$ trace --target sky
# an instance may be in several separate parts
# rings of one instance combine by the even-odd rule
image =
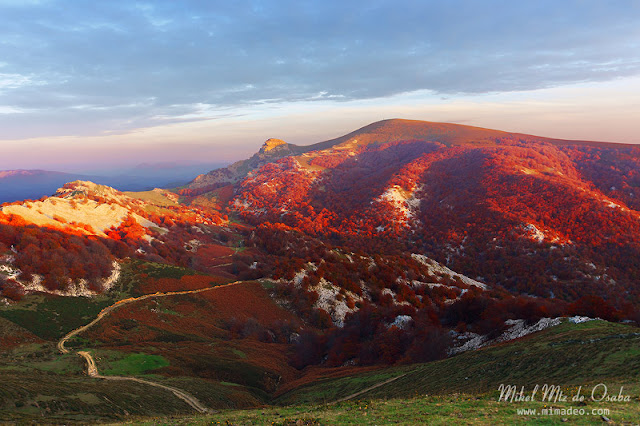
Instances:
[[[292,143],[307,144],[334,138],[381,119],[404,118],[458,123],[559,138],[640,143],[640,1],[557,0],[515,1],[481,0],[361,1],[186,1],[0,0],[0,169],[42,169],[80,171],[157,162],[206,163],[230,162],[251,156],[267,138],[276,137]]]

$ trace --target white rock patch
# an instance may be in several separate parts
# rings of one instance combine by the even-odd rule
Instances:
[[[534,225],[532,224],[528,224],[524,226],[523,225],[523,229],[529,233],[528,237],[533,240],[538,241],[536,242],[541,243],[543,242],[545,238],[545,234]]]
[[[562,322],[562,318],[541,318],[538,322],[530,326],[526,326],[526,321],[521,319],[515,320],[508,320],[504,322],[511,327],[502,333],[495,341],[500,342],[516,339],[541,330],[558,325]]]
[[[357,308],[349,308],[346,303],[346,300],[338,300],[341,288],[322,278],[317,285],[309,288],[310,290],[315,291],[318,295],[318,299],[313,307],[322,309],[329,313],[334,324],[338,327],[343,327],[346,315],[357,310]],[[349,291],[345,291],[345,298],[350,297],[354,302],[364,300],[359,296]]]
[[[294,275],[293,279],[293,283],[297,286],[301,285],[301,284],[303,280],[307,275],[307,271],[305,270],[301,270]]]
[[[113,261],[112,265],[113,269],[111,275],[104,280],[101,285],[104,291],[105,292],[110,290],[120,277],[121,273],[121,265],[117,261]]]
[[[394,206],[396,210],[402,214],[405,220],[414,219],[417,211],[420,205],[420,200],[415,197],[415,191],[407,191],[397,185],[394,185],[389,188],[375,200],[378,202],[387,202]]]
[[[412,258],[429,268],[429,272],[434,275],[439,275],[443,274],[449,276],[453,278],[458,278],[464,283],[471,286],[475,286],[483,289],[487,289],[487,285],[478,281],[472,279],[464,275],[457,273],[445,266],[426,256],[420,254],[412,253]]]
[[[51,290],[46,288],[42,283],[44,278],[39,275],[34,275],[31,281],[27,282],[18,280],[17,277],[21,272],[16,269],[12,269],[12,278],[20,285],[22,286],[25,292],[39,292],[68,297],[92,297],[110,290],[120,277],[121,271],[121,265],[115,260],[112,265],[113,269],[110,276],[104,279],[99,285],[103,291],[99,293],[89,289],[87,280],[83,279],[75,281],[69,280],[68,287],[64,290]],[[0,272],[2,268],[0,265]]]
[[[568,321],[575,324],[578,324],[598,319],[600,318],[593,318],[582,316],[576,316],[568,318]]]
[[[398,328],[403,330],[406,329],[413,320],[412,316],[406,315],[399,315],[394,319],[393,323],[389,324],[387,328],[390,328],[394,326]]]
[[[575,316],[568,318],[543,318],[534,324],[529,326],[526,325],[526,321],[522,319],[512,320],[505,321],[505,325],[511,326],[498,337],[491,340],[486,336],[473,333],[457,334],[457,340],[465,340],[464,343],[449,350],[449,354],[455,354],[471,350],[475,350],[488,345],[513,340],[527,335],[536,332],[561,324],[565,320],[574,323],[579,323],[593,320],[592,318]]]

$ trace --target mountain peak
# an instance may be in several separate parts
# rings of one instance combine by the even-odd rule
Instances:
[[[266,153],[284,145],[286,146],[288,144],[282,140],[273,138],[270,138],[264,143],[259,152],[262,153]]]

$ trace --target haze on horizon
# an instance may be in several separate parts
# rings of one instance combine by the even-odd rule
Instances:
[[[42,169],[72,171],[133,166],[140,163],[188,162],[228,162],[251,156],[265,139],[273,136],[297,144],[308,144],[340,136],[379,119],[402,118],[451,122],[559,138],[640,143],[640,15],[640,3],[633,1],[542,1],[530,2],[482,1],[407,1],[243,2],[154,1],[66,2],[54,0],[0,0],[0,15],[4,18],[0,33],[0,169]]]

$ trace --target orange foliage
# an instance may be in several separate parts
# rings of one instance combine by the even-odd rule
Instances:
[[[225,319],[235,317],[239,319],[246,318],[255,318],[260,324],[267,324],[283,320],[296,321],[295,315],[275,304],[261,284],[257,282],[245,282],[231,286],[220,287],[212,291],[200,293],[200,297],[210,302],[218,318]]]
[[[147,278],[144,283],[139,286],[136,290],[138,294],[151,294],[157,292],[167,292],[191,290],[196,290],[223,283],[228,282],[228,279],[221,278],[204,275],[185,275],[179,279],[171,278],[163,278],[157,279]]]

